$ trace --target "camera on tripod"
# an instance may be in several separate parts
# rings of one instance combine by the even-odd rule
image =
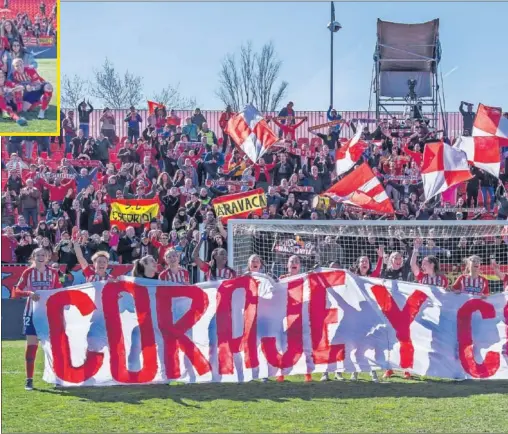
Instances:
[[[413,79],[409,79],[407,82],[409,88],[409,92],[407,96],[412,100],[416,100],[417,99],[417,95],[415,89],[415,88],[417,84],[417,80]]]

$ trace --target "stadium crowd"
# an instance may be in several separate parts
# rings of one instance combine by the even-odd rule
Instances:
[[[89,136],[92,105],[84,100],[75,112],[71,110],[62,115],[62,136],[55,146],[62,161],[53,161],[49,137],[9,137],[4,144],[9,157],[7,161],[2,160],[2,263],[28,263],[34,249],[42,247],[53,261],[67,265],[67,271],[80,262],[73,242],[79,243],[82,255],[90,264],[96,252],[108,252],[111,262],[127,264],[151,254],[161,271],[169,250],[176,253],[191,282],[197,282],[198,267],[206,271],[210,260],[217,266],[217,254],[225,255],[227,233],[214,211],[211,200],[220,196],[261,187],[266,191],[267,205],[261,216],[251,214],[249,218],[292,220],[375,220],[379,219],[424,220],[508,219],[508,204],[503,183],[482,170],[472,168],[473,177],[463,189],[425,203],[420,174],[420,167],[425,144],[436,139],[436,134],[424,119],[385,119],[372,131],[364,126],[361,137],[370,144],[358,163],[367,162],[384,185],[396,211],[394,216],[370,213],[317,197],[338,180],[335,171],[335,151],[345,143],[339,136],[341,129],[349,128],[356,133],[357,122],[337,123],[341,117],[330,107],[328,111],[328,122],[320,129],[307,128],[316,138],[312,140],[295,140],[294,130],[306,122],[306,118],[296,119],[292,101],[280,111],[278,118],[267,119],[278,127],[281,139],[254,165],[224,132],[227,122],[234,114],[229,107],[221,114],[220,131],[211,131],[203,113],[197,108],[193,116],[181,121],[172,110],[157,109],[144,126],[134,106],[126,113],[124,121],[128,126],[128,138],[120,144],[116,135],[115,122],[108,109],[103,109],[99,136]],[[125,232],[110,223],[110,204],[113,199],[160,198],[161,216],[139,227],[129,227]],[[420,253],[435,256],[447,251],[444,260],[459,266],[466,256],[479,255],[483,263],[489,261],[488,248],[479,249],[474,245],[464,247],[461,240],[456,240],[456,249],[447,238],[444,245],[426,245]],[[317,261],[322,266],[331,262],[352,268],[364,250],[374,250],[367,255],[374,266],[379,240],[364,239],[368,248],[357,247],[339,256],[340,239],[332,242],[337,246]],[[388,239],[383,241],[388,254],[407,251]],[[203,241],[205,245],[205,257],[201,259],[195,254]],[[490,240],[493,246],[500,244],[507,251],[505,241],[499,238]],[[202,223],[205,227],[204,234],[198,229]],[[497,259],[506,264],[506,256]],[[329,236],[323,246],[330,244]]]
[[[330,107],[327,124],[307,127],[316,138],[311,141],[295,140],[295,130],[307,122],[305,117],[297,119],[291,102],[276,117],[267,119],[278,127],[280,139],[254,165],[228,135],[224,127],[234,114],[229,107],[221,114],[220,131],[211,131],[205,115],[198,109],[182,123],[173,110],[157,109],[144,126],[134,106],[125,115],[124,121],[128,126],[128,137],[120,143],[116,135],[115,119],[107,108],[103,110],[99,136],[90,136],[90,115],[94,109],[88,101],[79,103],[77,120],[72,110],[62,117],[62,137],[53,145],[48,137],[9,137],[4,144],[9,159],[2,159],[2,264],[29,263],[12,289],[13,298],[27,297],[23,323],[26,339],[26,390],[33,390],[33,376],[38,340],[32,317],[31,303],[39,299],[38,290],[72,285],[72,267],[79,264],[87,282],[110,280],[108,268],[111,263],[132,264],[132,276],[183,283],[197,283],[200,269],[209,281],[232,278],[239,272],[228,265],[227,233],[212,204],[213,198],[261,187],[266,193],[266,206],[261,215],[252,214],[247,217],[275,220],[274,225],[281,225],[290,220],[369,220],[374,219],[423,220],[508,219],[508,205],[503,182],[474,167],[464,191],[428,202],[423,196],[420,169],[425,144],[437,138],[424,119],[384,120],[372,131],[362,126],[362,139],[370,144],[356,165],[367,162],[384,186],[396,211],[395,215],[376,215],[323,199],[320,195],[338,180],[335,170],[335,151],[345,143],[338,137],[342,128],[358,129],[357,122],[340,123],[340,115]],[[497,286],[501,290],[508,287],[508,277],[499,266],[507,263],[508,246],[502,232],[489,237],[455,238],[449,227],[417,229],[407,233],[400,228],[388,227],[385,234],[373,234],[358,226],[355,230],[338,226],[336,237],[308,234],[285,234],[259,230],[249,234],[235,233],[233,242],[250,236],[255,246],[241,272],[265,272],[281,279],[317,267],[349,268],[357,275],[418,282],[485,297]],[[161,205],[160,216],[122,230],[110,222],[110,203],[116,199],[148,199],[157,197]],[[499,280],[494,286],[482,274],[481,265],[491,263]],[[453,266],[458,276],[453,282],[442,272],[441,263]],[[383,376],[388,379],[394,372],[388,369]],[[344,375],[337,371],[334,378],[342,380]],[[378,381],[376,372],[371,372],[372,381]],[[352,372],[351,380],[356,381],[358,373]],[[481,191],[483,207],[478,208]],[[329,380],[328,372],[320,380]],[[307,373],[305,381],[313,380]]]

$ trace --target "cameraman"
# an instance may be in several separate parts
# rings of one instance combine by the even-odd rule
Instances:
[[[462,101],[460,105],[459,110],[463,118],[463,131],[462,136],[472,136],[472,130],[475,117],[475,113],[473,111],[473,104]],[[467,110],[466,112],[462,106],[467,105]]]

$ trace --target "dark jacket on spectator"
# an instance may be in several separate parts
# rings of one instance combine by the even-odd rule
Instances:
[[[151,165],[145,166],[143,165],[142,167],[145,172],[147,179],[149,179],[151,182],[154,178],[157,179],[158,175],[158,171],[156,167],[150,164]]]
[[[161,197],[161,200],[164,205],[164,216],[167,220],[170,229],[172,227],[172,223],[174,218],[177,213],[178,209],[180,206],[180,200],[179,196],[166,195],[166,196]]]
[[[274,196],[268,195],[266,196],[267,200],[267,207],[269,207],[271,205],[276,205],[278,210],[283,204],[284,202],[284,200],[281,196],[277,195],[272,195]]]
[[[100,211],[102,218],[102,220],[95,221],[95,216],[96,212],[93,208],[88,208],[83,214],[84,218],[86,218],[88,234],[92,235],[96,234],[101,235],[104,230],[110,230],[110,224],[109,217],[105,211],[101,210]]]
[[[204,162],[204,167],[208,177],[213,179],[217,175],[217,171],[218,167],[224,165],[224,155],[220,152],[209,152],[205,155]],[[215,160],[215,163],[210,161]]]
[[[19,176],[13,177],[12,175],[8,177],[7,184],[7,190],[14,190],[19,196],[22,186],[22,180]]]
[[[110,160],[109,155],[109,151],[112,146],[108,138],[104,136],[104,139],[97,139],[96,142],[95,148],[96,154],[98,159],[102,161],[108,161]]]
[[[201,129],[203,124],[207,122],[206,119],[202,113],[198,113],[200,114],[194,114],[191,118],[191,123],[197,125],[198,129]]]
[[[461,103],[460,107],[459,105],[459,110],[463,118],[463,130],[467,130],[470,137],[472,134],[472,130],[475,117],[475,113],[471,112],[465,111],[463,107],[464,103]]]
[[[17,248],[16,246],[15,252],[17,259],[18,263],[28,263],[29,260],[32,253],[38,246],[39,245],[34,242],[31,243],[33,244],[28,244],[23,246],[19,244]]]
[[[278,162],[275,167],[273,172],[274,176],[273,185],[280,185],[281,179],[285,179],[289,180],[289,178],[294,172],[294,166],[289,162],[284,163]]]
[[[14,231],[14,235],[17,235],[21,233],[22,232],[27,232],[30,234],[34,233],[33,232],[33,227],[26,224],[24,226],[16,225],[15,224],[12,228],[13,233]]]
[[[90,122],[90,115],[93,111],[94,110],[91,104],[89,102],[84,110],[81,106],[81,104],[79,104],[78,109],[78,115],[79,123],[89,124]]]
[[[134,242],[138,242],[138,248],[140,243],[137,238],[130,238],[125,236],[120,238],[118,246],[118,252],[119,256],[121,256],[123,265],[124,264],[132,263],[135,258],[134,253],[135,248],[130,245]]]
[[[75,159],[83,152],[85,143],[87,142],[87,138],[83,137],[84,138],[74,137],[71,141],[71,150],[73,158]]]
[[[315,179],[311,174],[306,180],[306,184],[311,187],[312,187],[315,194],[320,194],[324,189],[323,179],[319,176],[318,175]]]
[[[131,163],[135,161],[137,157],[136,151],[134,150],[135,149],[122,147],[118,152],[117,156],[123,164],[124,163]]]

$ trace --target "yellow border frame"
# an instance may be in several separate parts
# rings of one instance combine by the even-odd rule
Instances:
[[[48,133],[34,132],[26,132],[12,133],[4,132],[0,137],[11,136],[23,136],[30,137],[34,136],[38,137],[47,136],[60,136],[60,127],[61,123],[60,114],[61,109],[60,94],[60,90],[61,82],[60,77],[61,67],[60,50],[61,46],[60,42],[61,38],[61,26],[60,22],[61,10],[61,0],[56,0],[57,8],[57,46],[56,79],[57,83],[54,84],[54,97],[58,103],[56,104],[57,110],[57,117],[56,121],[57,129],[55,132]]]

